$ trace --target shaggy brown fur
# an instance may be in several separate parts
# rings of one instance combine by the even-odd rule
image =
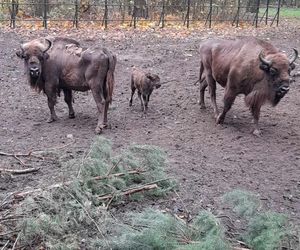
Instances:
[[[54,108],[57,95],[63,90],[66,102],[69,108],[69,118],[75,117],[72,105],[72,90],[81,91],[91,90],[97,106],[99,113],[98,123],[96,129],[96,133],[101,133],[102,129],[107,126],[107,113],[109,104],[112,100],[114,81],[114,74],[116,63],[116,56],[108,50],[104,48],[100,48],[96,46],[85,50],[81,48],[79,43],[73,39],[57,37],[58,38],[37,39],[21,45],[21,50],[16,53],[20,58],[24,59],[25,67],[31,87],[39,92],[42,91],[47,95],[50,114],[49,122],[55,121],[57,118]]]
[[[253,115],[255,124],[254,134],[260,134],[258,123],[261,106],[268,101],[274,106],[278,104],[280,100],[289,90],[290,72],[295,67],[294,63],[299,53],[294,49],[295,55],[293,59],[289,60],[287,56],[276,48],[271,44],[253,37],[249,37],[235,40],[209,40],[200,45],[200,73],[199,77],[200,87],[200,102],[201,108],[205,108],[204,97],[204,92],[207,86],[209,86],[209,90],[217,123],[223,123],[226,115],[238,94],[244,94],[246,104],[250,109]],[[216,81],[225,88],[224,103],[223,112],[219,114],[216,102]]]
[[[154,88],[158,89],[159,88],[161,87],[160,80],[159,76],[155,74],[150,73],[146,73],[137,68],[133,67],[132,71],[131,82],[131,91],[132,89],[131,96],[129,106],[132,106],[132,101],[136,88],[138,91],[138,95],[141,102],[142,111],[143,111],[145,115],[147,112],[148,107],[148,103],[150,99],[150,95],[152,94]]]

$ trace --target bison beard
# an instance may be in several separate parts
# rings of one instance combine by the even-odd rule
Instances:
[[[294,56],[290,61],[284,53],[280,51],[271,44],[253,37],[248,37],[235,40],[212,40],[204,42],[200,47],[200,73],[199,77],[200,87],[200,102],[201,108],[205,108],[204,97],[205,90],[208,85],[217,124],[223,123],[227,112],[229,111],[237,95],[241,94],[245,94],[245,103],[250,109],[254,118],[255,127],[253,133],[258,136],[261,133],[259,129],[258,124],[261,106],[269,101],[275,107],[289,90],[290,73],[295,67],[294,62],[298,56],[298,51],[294,49]],[[225,88],[223,111],[219,114],[218,108],[216,102],[216,81]]]
[[[21,50],[17,52],[17,56],[25,60],[25,70],[27,70],[28,78],[31,87],[39,92],[43,91],[47,95],[50,114],[49,122],[55,121],[57,118],[54,108],[56,101],[56,97],[62,89],[69,109],[69,118],[75,118],[72,102],[73,100],[72,94],[72,90],[83,91],[91,90],[99,112],[98,123],[95,129],[96,133],[101,133],[103,128],[107,126],[107,117],[108,107],[112,100],[114,81],[114,74],[116,63],[116,56],[108,50],[104,48],[99,48],[95,46],[84,51],[76,40],[58,37],[49,39],[37,39],[21,45]]]

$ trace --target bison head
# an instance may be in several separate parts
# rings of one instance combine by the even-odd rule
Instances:
[[[16,55],[22,59],[24,59],[25,67],[25,69],[28,73],[31,80],[35,80],[39,78],[42,72],[42,68],[43,62],[49,58],[49,56],[47,52],[50,48],[52,44],[51,40],[46,39],[40,40],[42,39],[39,39],[29,42],[20,45],[20,50],[16,52]]]
[[[261,51],[259,55],[260,65],[260,69],[266,73],[268,84],[272,91],[271,98],[271,102],[274,106],[278,104],[282,97],[289,91],[290,77],[290,73],[295,67],[294,61],[298,58],[298,51],[294,48],[294,54],[293,58],[289,60],[285,54],[280,52],[279,53],[269,54],[265,57]]]
[[[159,76],[155,74],[149,73],[147,73],[146,76],[150,81],[151,82],[153,87],[155,87],[157,89],[161,87],[160,80]]]

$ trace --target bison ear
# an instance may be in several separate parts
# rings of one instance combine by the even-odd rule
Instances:
[[[269,72],[270,68],[270,66],[264,63],[261,63],[259,67],[260,67],[260,69],[264,71]]]
[[[153,77],[151,73],[146,73],[146,77],[152,81],[153,79]]]
[[[161,87],[161,83],[160,85],[159,83],[155,85],[156,89],[160,88]]]
[[[20,50],[16,52],[16,54],[19,58],[23,59],[24,58],[24,54],[22,50]]]
[[[44,60],[47,60],[49,58],[49,54],[47,53],[45,53],[43,54]]]
[[[290,65],[290,69],[293,70],[294,70],[296,66],[295,63],[291,63]]]

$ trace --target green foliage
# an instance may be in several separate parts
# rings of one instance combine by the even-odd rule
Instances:
[[[257,213],[260,206],[260,202],[256,194],[241,190],[235,190],[228,193],[223,196],[223,200],[227,203],[233,206],[233,211],[237,213],[240,216],[244,218],[248,218],[253,216]]]
[[[288,236],[289,233],[286,227],[287,225],[287,218],[284,216],[277,213],[267,212],[258,215],[252,218],[249,222],[247,230],[243,238],[253,249],[258,250],[273,250],[277,249],[284,238]]]
[[[173,182],[169,181],[165,173],[165,155],[158,147],[144,146],[134,146],[125,151],[120,155],[113,157],[111,144],[110,141],[102,137],[98,137],[92,145],[88,155],[83,161],[73,160],[65,164],[70,164],[74,167],[79,166],[81,169],[79,179],[74,179],[69,185],[61,186],[28,198],[24,200],[22,207],[19,212],[26,215],[24,220],[19,223],[22,230],[20,241],[24,244],[29,246],[33,244],[46,248],[55,249],[80,249],[81,239],[86,239],[86,246],[90,249],[95,249],[99,244],[108,247],[107,238],[106,234],[114,232],[117,228],[116,223],[106,210],[105,202],[111,203],[112,199],[102,200],[98,198],[103,195],[113,194],[113,198],[120,200],[124,198],[120,193],[124,190],[137,187],[152,182],[156,182],[159,188],[159,194],[164,195],[174,187]],[[144,192],[133,196],[136,199],[142,199],[148,193]],[[130,171],[144,171],[137,174],[130,174]],[[100,179],[94,179],[100,176]]]
[[[281,244],[282,244],[286,241],[290,245],[296,245],[292,241],[293,236],[290,228],[287,223],[287,218],[281,214],[267,211],[268,212],[263,212],[259,211],[260,205],[259,198],[254,194],[246,191],[236,190],[226,194],[223,198],[226,202],[231,204],[233,207],[233,211],[246,220],[248,224],[245,231],[242,235],[242,240],[246,242],[249,246],[255,250],[274,250],[279,249]]]
[[[188,250],[193,249],[216,250],[223,250],[230,249],[228,243],[225,239],[224,231],[219,222],[210,212],[203,212],[198,215],[193,223],[189,224],[169,214],[154,210],[148,209],[141,213],[134,213],[129,215],[129,222],[125,223],[129,226],[120,230],[119,234],[111,239],[111,245],[112,249],[142,249],[156,249],[158,250],[169,249]]]

